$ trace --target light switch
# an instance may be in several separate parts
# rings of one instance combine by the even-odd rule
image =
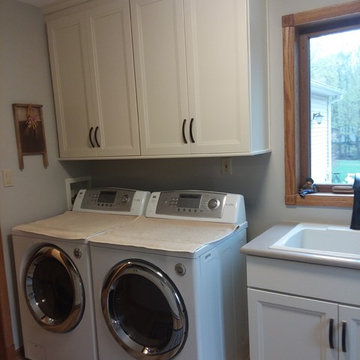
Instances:
[[[10,187],[14,186],[13,179],[13,173],[11,169],[4,169],[2,172],[3,182],[3,186],[6,187]]]

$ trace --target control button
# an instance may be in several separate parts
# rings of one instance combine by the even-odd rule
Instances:
[[[80,259],[82,257],[82,253],[81,249],[77,248],[75,248],[74,251],[74,256],[78,259]]]
[[[208,201],[208,208],[212,210],[213,210],[219,207],[220,203],[219,199],[213,198]]]
[[[183,264],[179,263],[178,262],[175,266],[175,270],[178,275],[183,276],[186,274],[186,268]]]

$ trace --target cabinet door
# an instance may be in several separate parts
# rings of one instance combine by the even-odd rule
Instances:
[[[338,314],[337,305],[326,302],[273,293],[264,291],[249,289],[248,294],[249,318],[250,353],[251,360],[302,360],[306,359],[317,360],[334,360],[338,358],[338,352],[336,348],[337,340],[337,334],[335,330]],[[333,319],[333,344],[335,349],[330,348],[329,343],[331,319]]]
[[[249,150],[249,81],[247,16],[248,12],[246,0],[185,0],[186,37],[187,63],[189,86],[190,116],[193,120],[193,131],[195,143],[191,145],[193,153],[211,153],[244,152]]]
[[[356,360],[360,359],[360,308],[339,305],[339,350],[340,354],[339,359],[342,360]]]
[[[88,58],[86,42],[86,37],[84,33],[84,17],[80,14],[73,14],[53,20],[47,21],[49,47],[55,103],[57,121],[60,157],[77,157],[92,156],[96,150],[90,147],[89,138],[89,133],[91,125],[88,111],[89,107],[88,101],[90,92],[90,86],[88,81],[89,73]]]
[[[184,154],[190,151],[187,132],[189,122],[188,111],[184,24],[184,17],[183,2],[178,0],[131,0],[131,8],[137,92],[142,155],[170,154]],[[183,128],[187,141],[183,137],[182,133]]]
[[[87,32],[89,36],[89,46],[92,57],[90,62],[92,91],[93,99],[92,103],[94,107],[90,116],[95,116],[94,121],[99,122],[95,128],[96,136],[94,140],[98,142],[101,147],[97,150],[98,156],[140,155],[140,152],[134,70],[130,18],[130,9],[128,0],[116,0],[115,2],[104,4],[87,12],[88,24]]]

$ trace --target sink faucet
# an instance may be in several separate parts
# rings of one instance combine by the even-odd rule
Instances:
[[[353,209],[351,223],[350,228],[356,230],[360,230],[360,173],[356,173],[355,175],[353,187],[354,192],[353,203]]]

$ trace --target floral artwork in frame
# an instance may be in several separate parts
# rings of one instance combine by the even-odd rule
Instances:
[[[45,169],[48,165],[48,159],[46,147],[45,136],[42,112],[42,105],[28,104],[12,104],[16,135],[19,164],[19,168],[23,171],[24,165],[23,156],[30,155],[43,155],[43,162]]]

